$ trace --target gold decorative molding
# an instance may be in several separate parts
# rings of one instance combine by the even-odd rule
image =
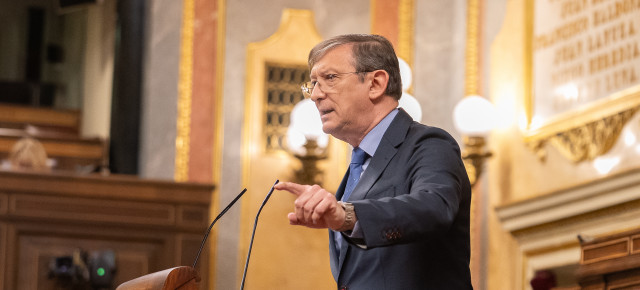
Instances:
[[[583,126],[571,129],[567,131],[561,132],[549,139],[554,146],[567,158],[575,162],[592,159],[607,152],[614,144],[627,121],[628,121],[639,108],[635,108],[592,122],[588,123]]]
[[[574,162],[579,162],[593,159],[609,151],[617,140],[623,128],[626,124],[640,108],[640,85],[617,93],[606,99],[597,101],[581,110],[569,112],[557,117],[538,129],[530,129],[525,134],[525,142],[543,161],[546,156],[546,144],[552,145],[564,156]]]
[[[481,27],[480,26],[481,0],[468,0],[467,7],[467,37],[465,61],[465,96],[474,95],[481,95],[480,84],[480,76],[479,72],[480,68],[480,31]]]
[[[400,0],[398,11],[398,51],[397,53],[399,57],[406,61],[409,66],[413,68],[414,56],[414,38],[415,16],[414,18],[415,10],[415,0]]]
[[[176,155],[174,178],[177,181],[186,181],[188,177],[189,149],[190,141],[190,126],[193,67],[193,49],[194,19],[195,15],[194,4],[194,0],[183,0],[183,19],[181,31],[181,42],[180,55],[179,76],[178,93],[177,116]]]
[[[526,121],[526,129],[529,129],[533,116],[533,56],[533,51],[532,47],[533,41],[534,1],[524,1],[524,43],[524,58],[522,61],[524,65],[524,78],[523,82],[524,96],[523,104]]]

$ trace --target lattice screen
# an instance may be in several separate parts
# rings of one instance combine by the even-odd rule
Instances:
[[[307,66],[288,65],[268,63],[266,66],[266,86],[267,108],[265,113],[266,123],[265,121],[266,151],[286,150],[286,135],[287,129],[290,123],[290,113],[297,102],[305,98],[300,89],[301,84],[309,80],[309,72]]]

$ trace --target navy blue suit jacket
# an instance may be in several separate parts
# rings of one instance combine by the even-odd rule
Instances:
[[[354,205],[357,218],[364,235],[364,240],[351,240],[343,234],[346,239],[338,255],[334,243],[334,232],[330,231],[330,253],[332,273],[340,288],[357,289],[472,289],[469,266],[470,256],[470,214],[471,192],[468,177],[461,159],[459,146],[453,138],[442,129],[426,126],[413,121],[405,111],[400,110],[385,133],[374,155],[349,199]],[[348,171],[336,194],[338,200],[343,195]]]

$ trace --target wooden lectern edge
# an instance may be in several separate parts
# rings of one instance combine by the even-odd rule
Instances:
[[[198,284],[200,278],[197,272],[193,267],[187,266],[180,266],[145,275],[126,282],[117,287],[116,290],[177,290],[175,289],[185,290],[200,289]]]

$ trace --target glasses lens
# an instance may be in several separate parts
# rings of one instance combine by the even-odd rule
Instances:
[[[302,92],[306,95],[308,95],[310,96],[313,90],[313,86],[311,82],[306,82],[301,85]]]

